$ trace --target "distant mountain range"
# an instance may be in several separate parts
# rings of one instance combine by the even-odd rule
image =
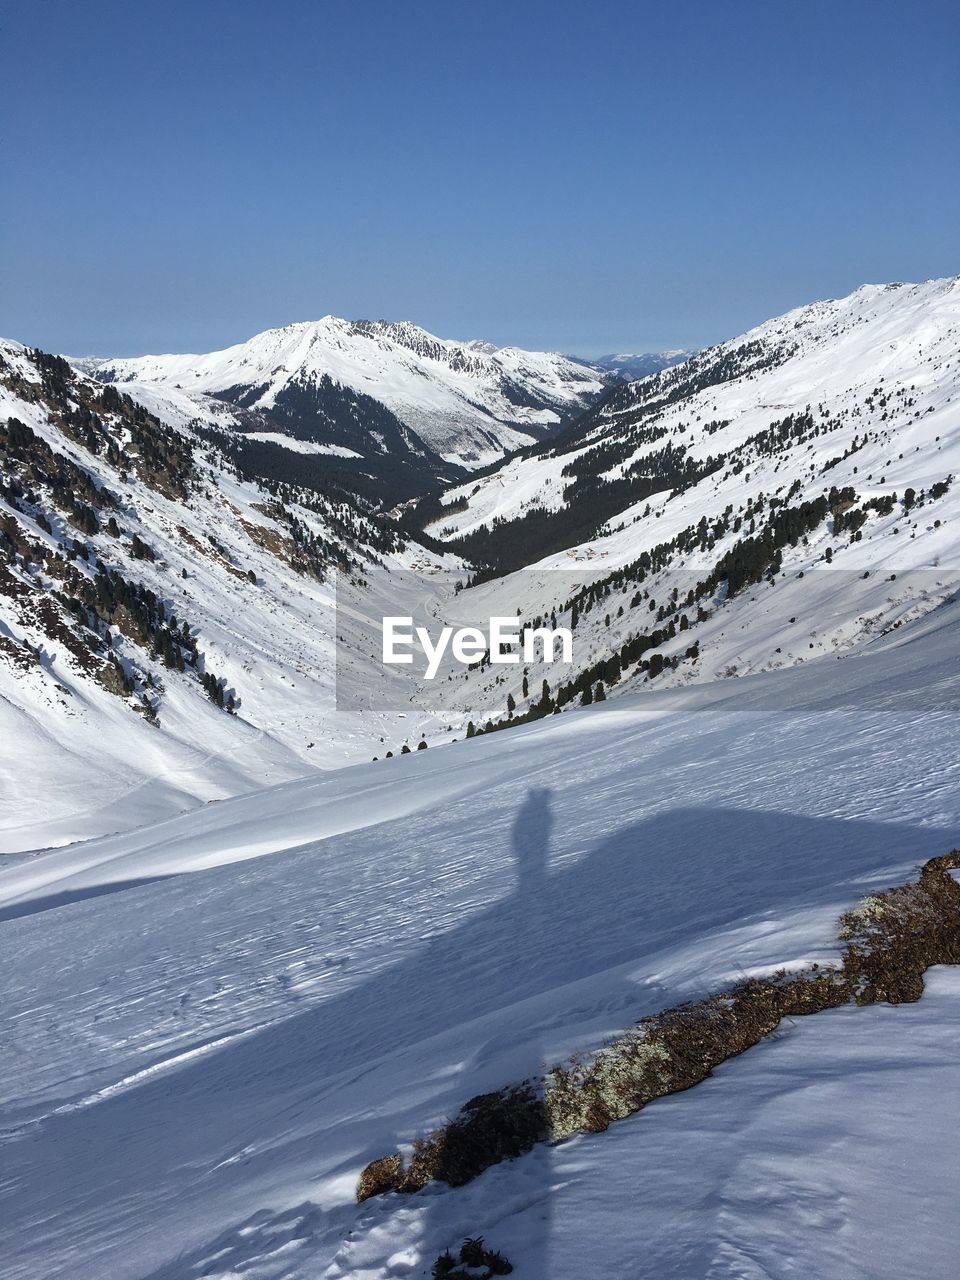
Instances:
[[[694,349],[673,349],[658,352],[638,353],[615,353],[587,358],[570,356],[570,360],[576,360],[623,380],[630,381],[640,379],[685,361],[696,353]]]

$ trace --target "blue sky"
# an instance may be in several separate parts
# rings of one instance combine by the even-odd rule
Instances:
[[[4,184],[0,333],[54,350],[96,354],[213,349],[268,327],[327,314],[413,320],[440,334],[585,353],[707,344],[815,297],[841,295],[865,281],[923,278],[960,272],[960,11],[941,0],[841,0],[621,3],[340,0],[47,0],[7,7],[3,22]]]

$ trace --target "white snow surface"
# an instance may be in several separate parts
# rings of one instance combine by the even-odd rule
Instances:
[[[441,339],[408,322],[352,322],[329,315],[319,320],[268,330],[242,343],[214,353],[83,360],[78,365],[112,379],[176,390],[201,401],[237,386],[260,388],[251,408],[270,408],[278,392],[292,381],[315,381],[325,375],[341,385],[366,394],[386,405],[402,422],[445,459],[470,468],[486,465],[513,449],[530,443],[537,432],[579,412],[604,388],[603,376],[595,369],[557,354]],[[529,399],[530,403],[516,403],[510,389]]]
[[[345,457],[362,457],[359,453],[344,446],[325,444],[298,439],[279,432],[245,432],[247,438],[281,445],[283,447],[299,453]]]
[[[848,656],[726,683],[637,695],[498,735],[289,783],[116,837],[6,860],[0,874],[3,1005],[10,1029],[0,1045],[4,1207],[0,1243],[9,1280],[142,1280],[425,1277],[440,1250],[478,1233],[512,1259],[518,1279],[816,1277],[820,1280],[948,1280],[960,1247],[954,1131],[960,1118],[960,979],[953,969],[931,972],[925,997],[913,1007],[848,1008],[784,1025],[773,1039],[722,1066],[709,1081],[592,1137],[581,1137],[493,1168],[466,1187],[353,1203],[362,1164],[427,1131],[470,1097],[598,1044],[640,1016],[742,976],[834,957],[836,917],[865,894],[914,876],[921,860],[957,845],[960,831],[960,603],[953,601]]]

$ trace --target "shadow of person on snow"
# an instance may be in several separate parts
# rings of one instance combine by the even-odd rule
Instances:
[[[549,787],[532,787],[518,810],[510,833],[510,846],[515,872],[514,894],[497,904],[534,938],[548,937],[550,900],[549,871],[554,820]],[[464,1239],[483,1235],[484,1223],[470,1220],[468,1211],[444,1183],[436,1183],[424,1188],[421,1238],[423,1256],[428,1266],[447,1248],[455,1258]],[[549,1246],[551,1209],[548,1159],[537,1164],[538,1186],[526,1188],[528,1208],[524,1220],[525,1249],[537,1257],[545,1258]],[[535,1026],[524,1037],[517,1068],[522,1077],[536,1077],[543,1073],[545,1044]],[[491,1055],[510,1047],[502,1043],[505,1032],[486,1043],[480,1053]],[[545,1114],[528,1116],[532,1124],[545,1128]],[[486,1248],[498,1250],[501,1242],[491,1235],[486,1240]],[[451,1157],[451,1166],[456,1169],[456,1155]]]
[[[547,1028],[592,1017],[600,1027],[617,1029],[677,998],[676,973],[661,982],[665,951],[688,948],[690,939],[724,938],[733,964],[757,962],[742,950],[743,926],[769,920],[771,934],[785,902],[802,911],[852,905],[852,898],[891,883],[885,869],[949,850],[958,833],[932,828],[741,809],[674,808],[607,832],[589,851],[552,847],[565,836],[554,812],[560,801],[543,788],[528,790],[514,815],[509,837],[516,877],[512,893],[451,924],[394,965],[300,1012],[90,1106],[48,1115],[8,1148],[7,1179],[21,1190],[14,1211],[39,1222],[55,1208],[67,1217],[94,1212],[126,1193],[125,1170],[135,1166],[156,1222],[178,1220],[180,1246],[193,1252],[156,1269],[150,1280],[184,1280],[209,1258],[219,1210],[259,1181],[268,1186],[280,1151],[286,1177],[354,1177],[363,1164],[453,1116],[470,1095],[540,1071]],[[442,1248],[458,1246],[464,1235],[485,1234],[485,1222],[465,1220],[457,1192],[439,1184],[398,1202],[406,1214],[422,1201],[422,1246],[427,1268]],[[427,1091],[416,1087],[384,1116],[377,1108],[399,1066],[413,1070],[403,1052],[434,1039],[454,1066],[440,1062]],[[310,1238],[336,1237],[389,1214],[398,1203],[392,1198],[310,1216]],[[549,1276],[550,1216],[549,1177],[528,1197],[540,1216],[522,1215],[522,1230],[537,1235],[527,1253],[540,1261],[523,1277]],[[247,865],[245,873],[260,895],[299,871],[299,861],[280,857]],[[236,875],[229,865],[148,887],[150,893],[189,893],[183,882]],[[359,832],[323,842],[327,856],[346,857],[369,836]],[[324,1123],[325,1097],[334,1092],[349,1100],[342,1125]],[[463,1056],[451,1057],[450,1033],[473,1023]],[[602,976],[603,1008],[592,1007],[590,986],[572,986]],[[205,1179],[217,1167],[217,1198],[201,1207]],[[506,1220],[487,1242],[511,1255]],[[525,1016],[531,1018],[519,1053],[506,1054]],[[302,875],[305,912],[310,910],[310,876]],[[183,1170],[200,1171],[185,1196]],[[262,1212],[282,1219],[290,1206]]]

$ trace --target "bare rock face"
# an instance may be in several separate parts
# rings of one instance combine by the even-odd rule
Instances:
[[[125,679],[121,668],[118,663],[107,661],[102,664],[98,672],[97,677],[101,685],[109,692],[121,697],[125,696],[127,692]]]

